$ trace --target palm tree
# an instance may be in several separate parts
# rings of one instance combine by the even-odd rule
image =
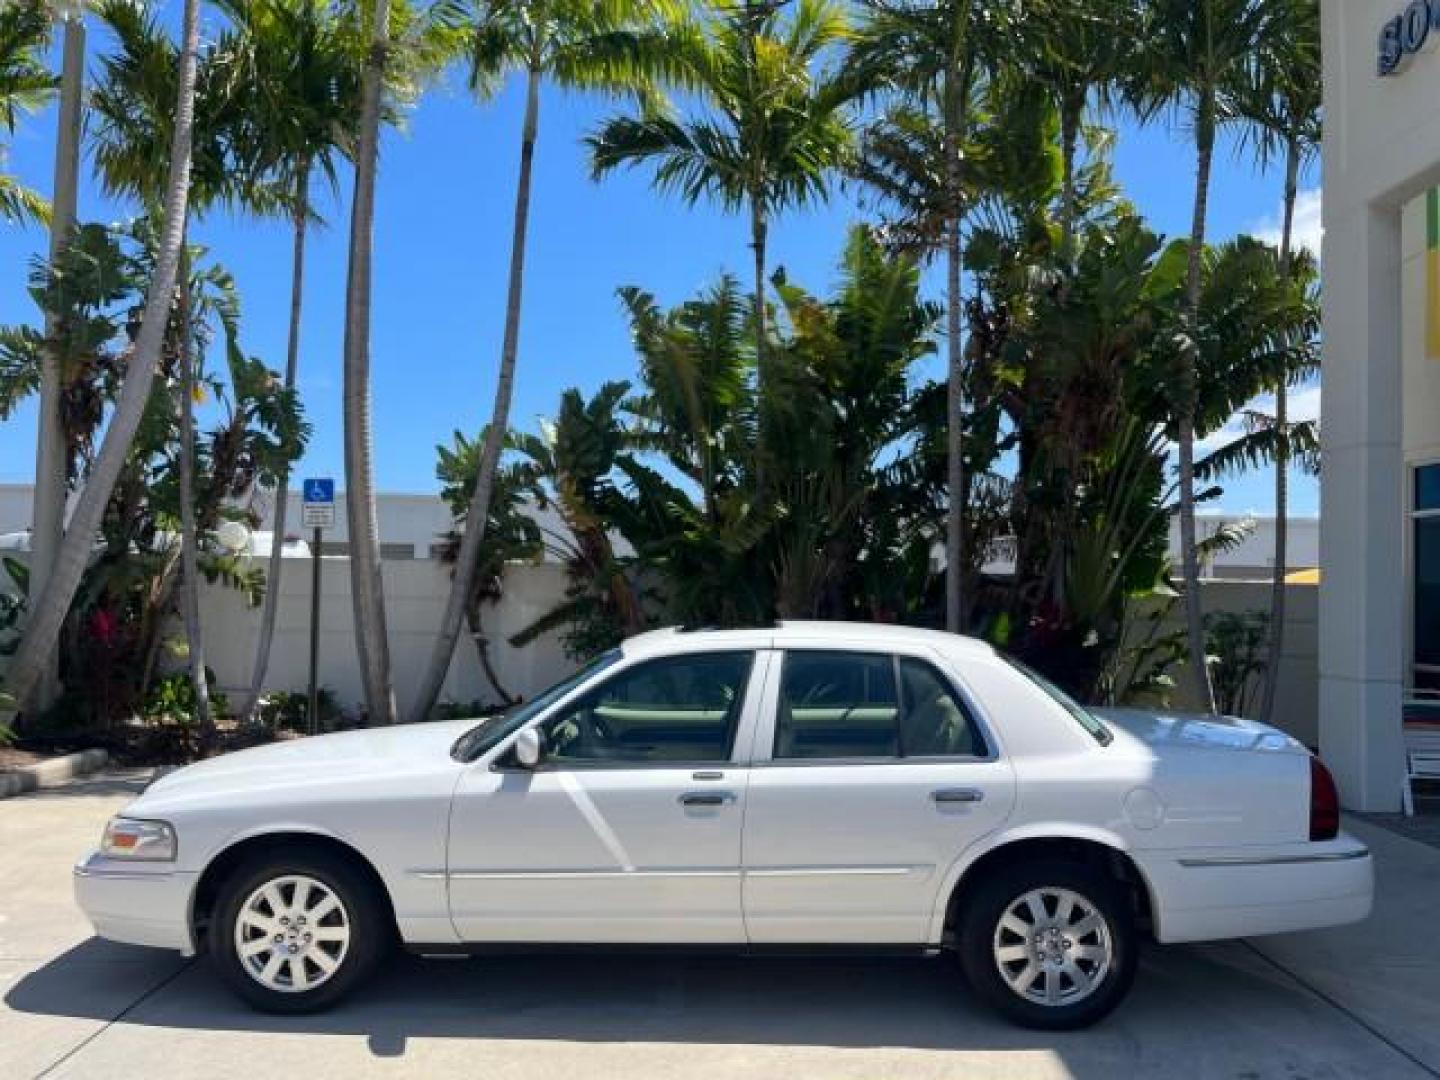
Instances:
[[[1280,274],[1287,283],[1291,278],[1294,216],[1301,166],[1316,155],[1321,135],[1320,29],[1318,0],[1266,0],[1266,13],[1270,23],[1263,49],[1256,51],[1238,102],[1261,167],[1269,166],[1278,155],[1284,160],[1282,231],[1280,241]],[[1274,385],[1276,438],[1273,465],[1275,472],[1275,549],[1265,670],[1260,719],[1270,721],[1273,712],[1283,647],[1286,592],[1288,488],[1292,456],[1289,445],[1288,378],[1282,376]]]
[[[350,30],[335,14],[328,0],[223,0],[254,92],[248,114],[240,119],[247,129],[238,143],[240,173],[267,193],[271,185],[285,193],[293,237],[289,316],[284,387],[293,392],[297,382],[307,233],[313,217],[310,189],[317,172],[335,189],[339,159],[353,154],[356,138],[355,121],[360,95],[361,64]],[[273,492],[272,544],[257,649],[248,697],[241,714],[251,720],[257,710],[270,656],[281,587],[283,540],[286,531],[289,467],[285,467]]]
[[[44,352],[39,399],[36,463],[30,551],[30,589],[38,594],[44,588],[63,534],[63,521],[67,487],[66,449],[61,412],[62,379],[60,358],[56,349],[48,345]],[[85,30],[82,8],[61,10],[65,28],[62,54],[61,95],[57,131],[49,252],[50,266],[58,265],[70,240],[76,217],[84,80]],[[36,709],[42,711],[52,705],[57,687],[58,659],[52,656],[35,698]],[[60,327],[54,313],[46,311],[46,342],[53,342]]]
[[[930,198],[924,212],[938,229],[937,243],[946,253],[947,408],[946,629],[958,633],[965,627],[967,606],[963,593],[965,484],[961,418],[964,412],[965,369],[962,332],[963,227],[968,211],[964,148],[971,135],[975,108],[993,67],[997,34],[1004,8],[987,0],[942,0],[933,3],[904,0],[865,0],[866,17],[851,59],[862,85],[889,80],[908,104],[896,117],[899,126],[880,136],[883,145],[869,144],[884,156],[886,139],[892,148],[913,147],[915,138],[923,139],[925,115],[938,117],[940,171],[937,198]],[[893,161],[877,164],[872,156],[865,173],[886,195],[885,178],[894,178]]]
[[[789,208],[828,198],[830,176],[848,160],[851,142],[850,104],[862,87],[846,73],[819,70],[827,54],[850,37],[843,8],[829,0],[798,0],[787,18],[785,0],[744,0],[677,23],[666,47],[665,76],[698,102],[695,115],[678,119],[657,103],[635,115],[612,118],[587,139],[597,179],[622,165],[651,164],[657,189],[677,192],[691,205],[703,197],[715,198],[727,211],[748,210],[754,270],[753,301],[758,397],[763,406],[757,432],[760,492],[764,495],[764,386],[767,375],[768,319],[765,298],[768,229],[775,216]]]
[[[1134,7],[1130,0],[1045,0],[1028,8],[1028,17],[1021,23],[1021,37],[1026,43],[1023,66],[1027,74],[1045,87],[1059,114],[1062,161],[1062,182],[1060,199],[1061,249],[1068,258],[1072,250],[1078,206],[1076,164],[1079,140],[1086,111],[1094,97],[1105,103],[1113,86],[1128,72],[1135,40],[1125,27],[1125,14]]]
[[[55,81],[44,64],[44,53],[50,37],[50,18],[43,0],[23,0],[0,7],[0,128],[8,134],[14,132],[22,112],[35,110],[45,104],[54,89]],[[0,220],[21,223],[46,221],[50,210],[42,197],[18,183],[14,177],[0,171]]]
[[[1190,673],[1199,705],[1207,712],[1215,711],[1208,670],[1200,591],[1195,514],[1195,416],[1197,404],[1196,348],[1211,167],[1217,127],[1234,118],[1234,95],[1241,86],[1250,57],[1260,43],[1264,9],[1258,0],[1145,0],[1139,70],[1131,95],[1143,118],[1165,109],[1183,115],[1196,150],[1196,174],[1187,270],[1185,343],[1178,352],[1175,399],[1179,468],[1179,521]]]
[[[436,16],[468,30],[470,61],[469,80],[472,90],[487,95],[511,70],[524,73],[525,101],[511,247],[504,330],[494,404],[457,555],[452,583],[439,631],[411,711],[412,719],[426,719],[438,698],[452,659],[468,597],[473,594],[482,541],[491,518],[489,507],[502,445],[508,425],[518,347],[534,151],[538,132],[540,91],[546,79],[565,88],[649,96],[646,59],[657,51],[653,24],[669,5],[643,0],[455,0]]]
[[[382,98],[390,52],[390,0],[376,0],[368,12],[369,44],[363,69],[349,241],[343,356],[344,451],[352,594],[358,656],[370,723],[395,723],[396,716],[382,582],[373,463],[373,441],[370,393],[370,311],[372,287],[374,208]]]
[[[45,589],[34,597],[24,637],[8,671],[7,691],[16,702],[25,702],[44,673],[66,615],[93,552],[97,531],[148,405],[151,386],[167,329],[184,239],[189,189],[199,34],[199,0],[185,0],[177,68],[176,91],[159,254],[124,383],[89,479],[77,502]]]
[[[164,192],[165,151],[174,121],[175,47],[154,15],[125,0],[105,0],[98,12],[117,38],[118,48],[101,61],[101,75],[92,100],[96,123],[94,154],[102,185],[110,195],[136,197],[151,217],[157,215]],[[205,739],[212,733],[200,608],[199,534],[203,523],[197,521],[194,406],[202,391],[196,377],[196,336],[193,315],[191,249],[187,239],[179,253],[175,332],[180,381],[179,398],[180,587],[190,672],[196,701],[196,718]],[[233,41],[224,39],[209,45],[198,61],[189,204],[196,217],[221,201],[264,203],[257,191],[244,189],[230,164],[229,145],[237,140],[235,126],[241,91],[234,79]]]

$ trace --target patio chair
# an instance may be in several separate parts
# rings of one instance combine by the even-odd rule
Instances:
[[[1410,693],[1403,705],[1403,726],[1406,772],[1402,794],[1403,811],[1407,817],[1414,815],[1414,780],[1440,780],[1440,692],[1418,690]]]

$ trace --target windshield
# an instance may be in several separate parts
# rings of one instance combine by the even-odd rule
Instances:
[[[1101,745],[1109,745],[1114,737],[1108,728],[1095,716],[1058,687],[1032,668],[1011,657],[1001,654],[1003,659],[1059,704]]]
[[[519,704],[503,712],[487,718],[458,738],[452,747],[451,755],[456,761],[469,762],[477,758],[598,672],[616,663],[622,656],[620,649],[613,649],[597,657],[578,671],[543,692],[528,702]]]

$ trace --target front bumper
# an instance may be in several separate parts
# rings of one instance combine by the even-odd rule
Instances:
[[[1151,889],[1157,939],[1167,943],[1245,937],[1326,927],[1361,921],[1370,915],[1373,899],[1373,861],[1366,846],[1344,833],[1334,840],[1273,847],[1133,853]]]
[[[76,901],[99,936],[115,942],[180,950],[185,955],[193,955],[195,948],[190,923],[190,900],[198,874],[176,871],[168,864],[149,864],[110,859],[94,850],[74,866],[74,889]]]

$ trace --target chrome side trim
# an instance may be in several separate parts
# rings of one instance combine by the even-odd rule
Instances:
[[[661,869],[529,870],[458,870],[449,872],[429,869],[409,871],[410,876],[427,880],[492,880],[552,880],[648,878],[728,878],[751,877],[769,878],[855,876],[902,876],[931,873],[932,866],[897,865],[893,866],[810,866],[768,867],[742,870],[705,868],[667,870]]]
[[[653,870],[636,869],[597,870],[458,870],[448,873],[449,880],[550,880],[650,878],[739,878],[739,870],[712,869]],[[410,871],[411,875],[419,878],[444,880],[447,876],[445,871]]]
[[[1367,847],[1357,849],[1308,855],[1294,855],[1259,857],[1249,856],[1223,856],[1204,858],[1183,858],[1178,860],[1181,866],[1188,868],[1202,868],[1248,866],[1283,865],[1344,861],[1369,857],[1370,853]]]
[[[867,876],[906,876],[919,873],[927,874],[934,868],[930,866],[898,865],[883,866],[804,866],[751,868],[744,871],[745,876],[768,878],[794,877]]]
[[[152,872],[114,868],[95,868],[77,864],[73,869],[74,877],[116,880],[139,880],[168,882],[174,877],[173,873],[168,871]]]

